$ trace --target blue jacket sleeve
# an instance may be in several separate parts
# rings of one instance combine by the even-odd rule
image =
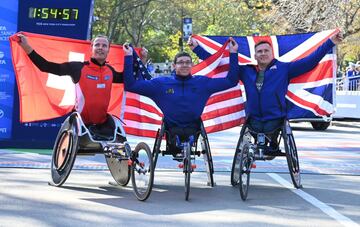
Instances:
[[[230,61],[229,70],[227,76],[224,78],[219,78],[209,79],[207,85],[206,83],[207,89],[210,93],[214,93],[220,91],[228,89],[237,85],[239,80],[238,77],[238,73],[239,69],[238,62],[237,53],[231,53],[230,56]]]
[[[193,52],[202,60],[204,60],[211,56],[211,54],[206,51],[199,45],[193,49]]]
[[[320,61],[327,53],[331,48],[335,46],[335,44],[329,39],[319,47],[313,53],[306,57],[296,61],[289,63],[288,68],[289,77],[290,79],[296,77],[305,73],[311,70],[316,67],[316,66]]]
[[[128,91],[136,93],[142,95],[146,96],[151,97],[155,94],[158,89],[156,87],[154,80],[136,80],[133,75],[133,57],[131,56],[125,56],[124,65],[124,82],[125,90]]]

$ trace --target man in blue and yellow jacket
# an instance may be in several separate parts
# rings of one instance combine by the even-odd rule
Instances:
[[[164,116],[164,123],[171,133],[172,129],[177,132],[182,131],[186,134],[192,134],[199,129],[199,120],[207,101],[212,94],[235,86],[238,82],[237,73],[238,75],[238,64],[237,55],[238,45],[231,37],[229,46],[230,52],[230,68],[226,78],[211,78],[204,76],[195,76],[191,75],[191,69],[193,65],[191,56],[185,52],[181,52],[176,55],[173,62],[174,72],[172,77],[160,77],[149,80],[134,80],[132,69],[133,59],[133,51],[131,47],[124,45],[125,60],[124,71],[124,80],[125,90],[140,94],[148,97],[152,99],[162,111]]]

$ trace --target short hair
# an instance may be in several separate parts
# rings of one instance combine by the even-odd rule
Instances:
[[[254,50],[255,49],[260,45],[265,44],[268,44],[271,48],[272,46],[272,45],[269,41],[263,40],[259,42],[260,43],[255,44]]]
[[[96,36],[91,40],[91,46],[97,38],[104,38],[108,41],[109,47],[111,43],[111,42],[108,36],[100,34]]]
[[[178,58],[183,57],[185,56],[190,58],[192,62],[192,58],[190,54],[186,52],[182,51],[183,52],[180,52],[175,55],[173,63],[176,64]]]

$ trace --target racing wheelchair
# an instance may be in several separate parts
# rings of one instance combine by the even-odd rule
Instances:
[[[158,129],[153,149],[153,159],[154,169],[155,169],[160,152],[162,156],[167,155],[174,155],[173,159],[181,163],[179,163],[178,167],[183,170],[184,175],[185,179],[185,200],[189,200],[190,186],[190,178],[191,174],[197,167],[195,163],[196,156],[200,157],[202,153],[204,161],[208,180],[206,185],[213,187],[215,185],[213,177],[214,172],[212,158],[209,144],[207,135],[203,124],[201,120],[199,120],[198,129],[191,133],[187,132],[183,133],[177,133],[169,129],[163,121],[160,129]],[[166,150],[161,150],[161,144],[164,137],[166,142]],[[198,150],[198,141],[200,141],[201,150]]]
[[[282,126],[269,133],[258,133],[251,129],[250,125],[246,122],[242,127],[233,160],[231,174],[231,184],[234,186],[239,185],[241,200],[246,200],[248,193],[251,169],[256,167],[255,161],[260,160],[272,160],[276,157],[281,156],[286,156],[288,167],[293,184],[295,188],[302,188],[301,182],[299,162],[295,140],[288,120],[284,119]],[[282,152],[279,148],[282,139],[285,152]],[[276,141],[271,141],[272,136],[278,134]],[[273,148],[270,144],[272,142],[277,145],[277,148]]]
[[[116,183],[122,186],[126,186],[131,178],[134,193],[138,200],[145,201],[149,196],[152,190],[154,171],[151,150],[147,144],[142,142],[138,144],[133,151],[127,141],[125,132],[120,119],[114,116],[108,115],[106,122],[99,127],[94,125],[89,126],[85,126],[79,113],[74,111],[64,122],[61,127],[58,134],[54,145],[52,158],[51,169],[52,182],[50,184],[56,186],[60,186],[65,183],[73,167],[77,155],[87,155],[104,154],[110,172]]]

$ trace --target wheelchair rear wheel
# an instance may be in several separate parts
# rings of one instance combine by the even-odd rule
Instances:
[[[160,151],[162,136],[161,131],[162,133],[162,129],[158,129],[156,136],[155,142],[153,148],[152,157],[153,155],[153,162],[154,168],[155,170],[156,166],[158,158]],[[162,127],[164,127],[163,125]]]
[[[242,128],[240,132],[240,135],[237,144],[233,160],[232,164],[231,175],[231,185],[234,186],[238,185],[239,183],[239,176],[240,170],[239,170],[241,154],[240,155],[243,146],[244,136],[246,132],[247,134],[247,127],[245,123]],[[244,141],[247,142],[251,142],[249,141]]]
[[[61,186],[67,179],[73,167],[75,160],[78,147],[79,138],[77,134],[77,123],[76,117],[69,116],[62,125],[57,136],[53,150],[52,160],[51,167],[51,172],[52,180],[51,184],[55,186]]]
[[[205,146],[205,152],[203,155],[205,163],[206,170],[208,177],[208,186],[214,187],[215,185],[213,176],[214,170],[213,165],[213,161],[212,159],[210,147],[207,137],[203,136],[205,137],[200,138],[202,139]]]
[[[238,185],[239,183],[239,175],[240,171],[239,169],[240,165],[241,151],[240,149],[236,149],[233,160],[231,174],[231,185],[234,186]]]
[[[289,128],[287,129],[285,128],[283,134],[284,145],[286,153],[286,157],[290,174],[293,184],[295,188],[301,188],[301,182],[300,169],[298,155],[294,137],[291,131],[289,133]],[[284,127],[290,127],[288,123],[284,125],[286,126]]]
[[[154,165],[150,148],[146,143],[140,142],[135,148],[135,149],[132,153],[131,158],[132,162],[131,169],[131,178],[134,191],[135,195],[139,201],[145,201],[150,195],[152,190],[154,175]]]

